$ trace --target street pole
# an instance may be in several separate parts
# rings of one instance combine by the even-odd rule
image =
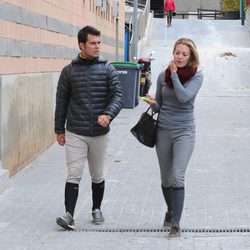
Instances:
[[[245,0],[240,0],[240,12],[241,16],[240,14],[241,18],[241,25],[244,25],[245,15],[245,10],[244,12],[245,6]]]
[[[119,20],[116,16],[115,20],[116,24],[116,41],[115,54],[115,58],[117,62],[119,58]]]
[[[138,10],[138,0],[134,0],[134,5],[133,22],[133,44],[132,49],[133,47],[133,54],[132,52],[133,56],[133,61],[136,61],[137,59],[137,53],[138,37],[138,27],[137,18],[138,14],[137,16]]]

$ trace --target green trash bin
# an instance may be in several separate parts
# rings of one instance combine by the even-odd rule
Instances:
[[[137,63],[127,62],[111,62],[111,63],[116,69],[118,73],[119,80],[121,81],[123,92],[123,108],[133,108],[138,105],[139,101],[139,94],[140,86],[139,82],[141,71],[141,65]]]

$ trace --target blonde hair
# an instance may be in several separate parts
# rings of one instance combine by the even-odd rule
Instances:
[[[176,41],[174,47],[173,52],[173,54],[176,49],[177,46],[181,44],[184,45],[188,46],[190,48],[191,54],[190,60],[188,64],[187,65],[188,67],[197,68],[199,64],[199,57],[196,45],[195,44],[191,39],[185,38],[181,38]]]

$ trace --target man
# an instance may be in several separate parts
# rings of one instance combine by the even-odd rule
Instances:
[[[55,132],[57,136],[58,145],[65,146],[68,174],[65,187],[65,206],[66,214],[56,219],[57,224],[67,230],[74,230],[74,212],[78,196],[79,183],[82,177],[84,166],[87,159],[92,183],[92,197],[93,203],[92,210],[93,224],[101,224],[104,220],[101,210],[101,203],[103,198],[105,183],[103,173],[104,166],[105,152],[107,145],[107,134],[110,129],[109,124],[118,114],[122,107],[122,90],[117,72],[114,67],[105,60],[99,56],[100,50],[100,31],[90,26],[86,26],[78,32],[78,43],[81,51],[76,59],[75,59],[62,70],[58,83],[56,97],[55,124]]]

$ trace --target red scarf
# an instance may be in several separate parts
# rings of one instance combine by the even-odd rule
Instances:
[[[190,79],[196,74],[197,70],[197,68],[187,67],[183,67],[185,68],[177,68],[177,74],[182,85]],[[169,88],[174,88],[173,85],[171,77],[171,73],[170,68],[169,66],[165,71],[165,81]]]

